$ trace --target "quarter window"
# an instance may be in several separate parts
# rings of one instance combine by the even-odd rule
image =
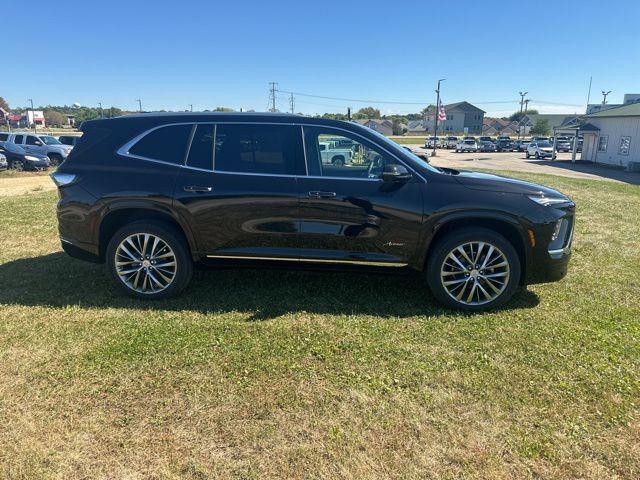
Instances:
[[[320,127],[304,127],[304,133],[306,153],[309,175],[330,177],[374,179],[379,178],[386,164],[394,163],[387,154],[379,150],[367,141],[349,133]]]
[[[219,124],[216,128],[214,166],[216,171],[279,175],[296,175],[296,158],[298,154],[300,131],[299,127],[284,125],[254,124]]]
[[[600,136],[598,142],[598,152],[606,152],[608,143],[608,136],[606,135],[604,136]]]
[[[191,167],[209,170],[213,170],[213,149],[214,127],[212,124],[200,124],[197,127],[191,143],[187,164],[187,165]]]
[[[150,132],[137,142],[129,151],[133,155],[175,164],[183,164],[187,147],[187,143],[192,129],[192,125],[186,124],[184,125],[174,125],[158,128]]]

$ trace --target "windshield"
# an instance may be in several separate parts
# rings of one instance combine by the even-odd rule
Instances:
[[[397,154],[407,156],[413,161],[421,167],[426,169],[435,173],[441,173],[441,171],[413,153],[403,148],[398,144],[377,131],[371,129],[368,133],[375,135],[385,147]]]
[[[41,141],[47,145],[61,145],[61,142],[57,141],[59,140],[51,136],[40,136]]]
[[[552,145],[547,141],[538,141],[538,144],[536,144],[540,147],[552,147]]]

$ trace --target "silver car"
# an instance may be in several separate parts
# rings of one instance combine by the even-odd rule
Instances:
[[[557,157],[553,151],[553,146],[548,141],[544,140],[544,141],[531,141],[527,147],[525,155],[527,159],[532,156],[537,159],[544,158],[550,158],[554,159]]]

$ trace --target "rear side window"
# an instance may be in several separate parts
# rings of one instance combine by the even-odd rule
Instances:
[[[229,172],[286,175],[296,175],[296,158],[300,142],[300,128],[287,125],[247,124],[219,124],[216,129],[215,170]]]
[[[12,143],[21,144],[22,144],[24,136],[22,135],[16,135],[14,138],[14,142]]]
[[[210,124],[200,124],[197,127],[191,143],[187,165],[190,167],[211,170],[213,169],[213,148],[214,126]]]
[[[187,123],[186,125],[174,125],[157,128],[146,135],[128,150],[130,154],[147,158],[175,164],[183,164],[186,152],[188,140],[193,126]]]
[[[8,139],[9,134],[8,136],[8,134],[0,133],[0,141],[7,141]]]

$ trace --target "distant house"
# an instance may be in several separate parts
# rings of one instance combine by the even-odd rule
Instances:
[[[408,122],[407,129],[407,135],[426,135],[426,131],[425,124],[424,120],[414,120]]]
[[[393,123],[391,120],[381,119],[356,119],[355,122],[372,129],[384,135],[393,135]]]
[[[517,135],[518,129],[518,123],[513,121],[497,118],[485,117],[483,123],[483,128],[482,133],[489,136],[496,135],[505,135],[509,136],[513,135]]]
[[[468,102],[464,101],[455,103],[444,105],[447,119],[443,122],[438,122],[438,130],[437,134],[457,133],[480,134],[482,133],[484,115],[484,111]],[[425,128],[427,133],[433,133],[435,125],[435,117],[436,113],[435,109],[431,109],[425,116]]]
[[[584,137],[581,159],[594,162],[627,167],[640,167],[640,103],[632,103],[618,107],[604,110],[583,117],[584,124],[580,126],[579,131]]]
[[[526,135],[530,134],[531,128],[540,120],[546,120],[551,131],[555,128],[564,127],[576,124],[579,117],[577,114],[570,115],[566,114],[526,114],[520,123],[522,129],[522,133]]]

